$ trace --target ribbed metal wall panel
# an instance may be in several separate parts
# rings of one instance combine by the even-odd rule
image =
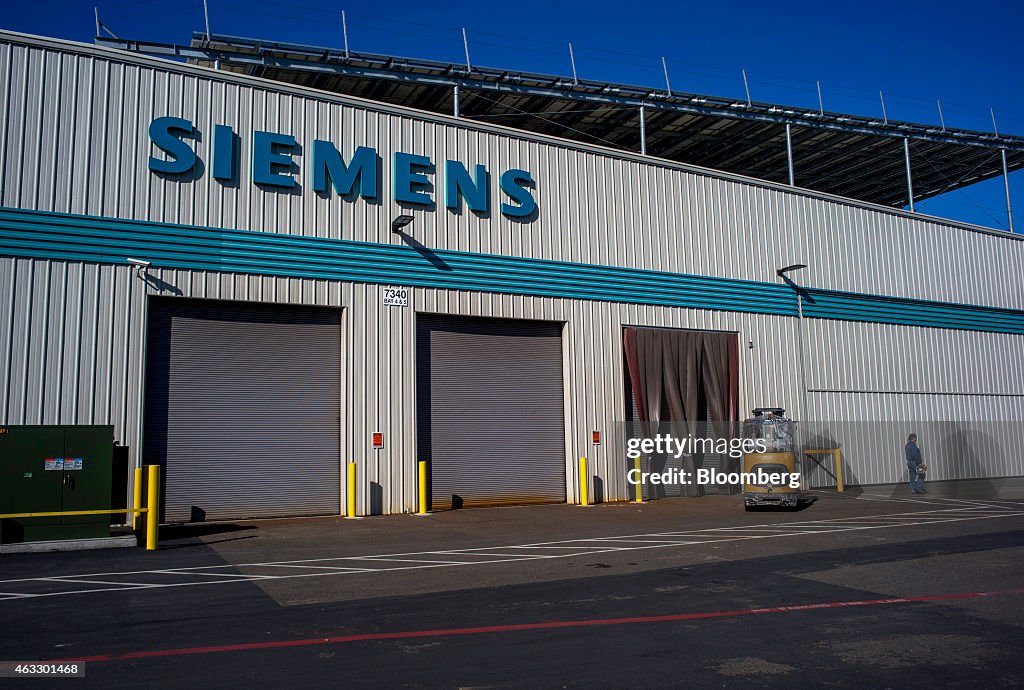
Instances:
[[[416,290],[416,308],[419,312],[481,316],[491,316],[566,321],[563,339],[566,356],[566,481],[571,501],[578,501],[579,493],[576,459],[586,456],[594,474],[601,478],[607,499],[626,499],[630,491],[625,482],[626,460],[618,450],[624,447],[623,425],[625,400],[622,340],[622,326],[627,325],[730,331],[740,333],[740,410],[771,404],[796,411],[800,401],[795,340],[795,319],[737,313],[675,309],[643,305],[604,303],[576,300],[554,300],[442,290]],[[591,442],[591,430],[602,430],[603,444],[594,446]]]
[[[203,227],[0,209],[0,237],[5,243],[4,253],[28,257],[124,263],[127,256],[145,256],[161,267],[336,279],[375,283],[400,280],[409,285],[494,291],[705,307],[792,315],[796,313],[795,293],[785,285],[533,259],[427,249],[421,247],[307,238],[253,231],[226,231]],[[1019,319],[1024,331],[1024,312]]]
[[[731,310],[794,316],[798,313],[796,292],[789,285],[567,262],[428,249],[420,247],[294,236],[276,233],[244,231],[0,208],[0,237],[4,253],[14,256],[123,264],[128,256],[145,256],[161,267],[290,276],[294,278],[322,278],[383,284],[398,282],[411,286],[464,289],[531,295]],[[1024,334],[1024,311],[804,288],[803,313],[810,318],[835,319]]]
[[[441,170],[446,159],[485,164],[492,174],[490,216],[443,208],[443,175],[434,175],[436,209],[419,211],[410,232],[427,247],[689,273],[771,282],[777,267],[798,261],[811,265],[797,280],[818,288],[1017,308],[1024,304],[1024,285],[1018,279],[1024,260],[1024,242],[829,198],[633,158],[628,155],[488,128],[477,124],[334,97],[295,88],[99,49],[79,49],[80,55],[17,42],[0,52],[0,73],[9,84],[0,171],[5,181],[0,196],[3,206],[391,243],[390,220],[402,210],[391,198],[391,152],[400,151],[428,155]],[[223,185],[206,173],[191,181],[152,174],[147,168],[149,122],[164,115],[189,118],[201,133],[198,151],[207,169],[213,125],[230,124],[240,136],[240,183]],[[333,141],[347,157],[357,145],[376,147],[384,159],[382,202],[352,201],[311,191],[308,148],[315,138]],[[294,134],[301,146],[299,188],[293,194],[258,188],[250,180],[251,136],[255,129]],[[499,214],[497,177],[508,168],[526,168],[536,176],[537,219],[518,223]]]
[[[720,330],[740,333],[740,411],[777,404],[797,416],[801,405],[796,319],[767,315],[420,288],[412,290],[409,308],[381,306],[381,286],[320,280],[150,269],[148,282],[128,267],[0,258],[0,316],[16,327],[4,329],[0,342],[0,360],[5,368],[0,423],[111,423],[120,442],[130,446],[136,459],[141,437],[142,361],[146,295],[190,297],[345,307],[342,318],[346,356],[343,363],[342,455],[359,466],[359,513],[415,510],[417,450],[415,416],[415,313],[564,321],[566,436],[565,479],[570,502],[578,499],[575,459],[587,456],[609,499],[628,497],[618,424],[624,417],[621,329],[625,325]],[[808,408],[810,420],[872,420],[1005,419],[1011,411],[1024,409],[1021,336],[808,320]],[[897,481],[891,447],[883,457],[874,447],[860,452],[854,446],[845,451],[850,470],[862,482]],[[72,318],[65,327],[64,356],[45,369],[34,368],[56,344],[40,328],[48,308]],[[385,433],[385,449],[371,450],[369,436],[376,431]],[[1005,462],[1008,474],[1024,474],[1020,458]],[[604,433],[604,444],[592,446],[589,433],[596,428]],[[48,294],[62,295],[58,302],[50,303]],[[61,401],[56,408],[46,403],[49,398]],[[40,397],[43,388],[58,392]]]
[[[1023,396],[1024,392],[1024,335],[990,333],[815,319],[807,319],[808,356],[808,388],[812,390],[906,394]]]
[[[427,247],[638,268],[772,282],[776,267],[801,261],[810,267],[793,278],[817,288],[1021,309],[1024,304],[1024,242],[836,200],[556,142],[451,120],[85,47],[55,49],[6,35],[0,40],[0,206],[391,244],[390,222],[402,209],[390,199],[390,153],[396,150],[487,165],[494,179],[507,167],[533,171],[540,214],[528,223],[445,210],[419,211],[408,232]],[[628,497],[615,428],[623,416],[622,325],[726,330],[740,333],[741,411],[760,405],[779,405],[795,413],[801,405],[796,319],[780,316],[416,287],[407,308],[381,306],[381,286],[337,280],[152,268],[147,281],[127,266],[0,257],[1,423],[110,424],[139,461],[146,298],[161,295],[343,307],[342,455],[358,464],[358,513],[409,511],[415,509],[415,312],[565,321],[566,481],[570,501],[577,500],[575,458],[587,456],[611,499]],[[1023,407],[1021,336],[808,320],[808,383],[809,393],[811,419],[932,419],[970,413],[970,419],[996,419]],[[381,204],[318,197],[310,189],[305,155],[300,193],[289,195],[259,189],[249,181],[249,141],[255,128],[292,133],[307,151],[313,138],[333,140],[346,157],[358,145],[375,146],[385,158]],[[241,137],[242,178],[237,186],[219,184],[208,173],[190,183],[159,177],[145,167],[152,148],[145,132],[154,116],[188,116],[203,134],[200,154],[205,162],[213,124],[232,124]],[[860,481],[901,481],[888,439],[884,449],[847,450]],[[999,470],[1024,475],[1020,459],[1009,458]],[[370,450],[370,433],[385,432],[385,449]],[[590,445],[592,429],[605,431],[605,444]]]
[[[795,277],[801,284],[818,288],[972,304],[983,304],[1018,309],[1024,304],[1024,285],[1017,279],[1004,280],[1022,271],[1022,243],[1004,236],[966,231],[953,225],[880,212],[852,205],[835,204],[824,200],[805,197],[800,204],[802,211],[799,222],[804,229],[800,253],[810,268]]]
[[[1024,439],[1024,396],[881,394],[850,392],[846,393],[811,393],[809,404],[813,419],[830,421],[807,424],[820,447],[840,446],[842,450],[845,480],[857,484],[902,483],[908,480],[904,449],[907,436],[916,432],[928,469],[927,479],[932,481],[1024,475],[1024,460],[1020,452]],[[819,470],[812,475],[812,486],[829,486],[834,482]]]

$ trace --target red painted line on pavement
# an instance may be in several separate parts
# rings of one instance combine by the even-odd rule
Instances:
[[[498,633],[552,629],[684,621],[853,607],[956,600],[1018,594],[1024,593],[1024,588],[997,591],[957,593],[923,596],[829,602],[738,610],[674,614],[653,616],[555,621],[459,628],[359,634],[321,638],[315,638],[143,651],[55,660],[46,663],[83,663],[207,654],[227,652],[260,650],[369,641]]]

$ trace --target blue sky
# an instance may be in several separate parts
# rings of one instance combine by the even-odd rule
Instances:
[[[1024,2],[980,0],[972,3],[865,1],[856,4],[815,2],[651,2],[529,3],[371,2],[302,0],[208,0],[212,32],[341,48],[340,10],[346,9],[351,50],[462,62],[464,55],[460,29],[466,27],[472,61],[480,65],[571,75],[568,42],[573,43],[579,77],[663,87],[661,56],[666,56],[673,90],[743,98],[742,68],[747,70],[753,100],[817,108],[816,81],[821,80],[825,109],[880,117],[879,91],[884,91],[888,118],[939,124],[938,98],[948,127],[992,131],[991,107],[1001,132],[1024,136],[1024,56],[1020,35],[1024,19]],[[99,3],[101,20],[123,38],[186,43],[192,31],[204,29],[202,0],[117,0]],[[8,3],[0,12],[0,28],[90,42],[94,31],[93,3],[63,0]],[[1005,195],[1001,178],[919,204],[918,211],[993,227],[1006,229]],[[1018,232],[1024,232],[1024,170],[1010,176]]]

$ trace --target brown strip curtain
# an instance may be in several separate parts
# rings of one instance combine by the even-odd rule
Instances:
[[[697,421],[699,398],[702,393],[707,401],[707,419],[713,421],[733,421],[737,419],[738,348],[735,334],[728,333],[630,327],[625,329],[624,343],[632,390],[641,420],[656,423],[663,421],[661,410],[667,408],[671,421],[685,424],[692,430],[691,424]]]
[[[718,437],[731,437],[735,431],[738,417],[738,342],[735,334],[728,333],[630,327],[624,330],[624,348],[631,387],[643,433],[649,435],[656,433],[661,422],[673,422],[675,434],[713,434]],[[695,470],[695,466],[683,468],[689,471]]]

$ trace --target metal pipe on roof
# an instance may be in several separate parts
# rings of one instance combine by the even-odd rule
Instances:
[[[462,32],[465,54],[467,71],[472,72],[470,57],[468,46],[468,39],[466,30],[463,26]]]
[[[348,59],[350,56],[347,28],[346,12],[343,9],[341,13],[342,19],[342,23],[344,43],[345,58]]]
[[[883,114],[883,118],[884,124],[888,125],[887,115],[883,92],[880,90],[879,92],[882,110]]]
[[[96,38],[97,42],[103,40],[103,37],[99,35],[101,31],[105,31],[109,36],[116,40],[120,40],[111,30],[111,29],[102,23],[99,18],[98,11],[98,7],[95,7],[96,26],[97,34]]]
[[[911,170],[909,146],[909,138],[903,138],[907,180],[909,205],[909,209],[911,212],[915,212],[913,188]]]
[[[1013,218],[1011,200],[1011,194],[1009,185],[1006,148],[1001,149],[1002,167],[1006,200],[1008,223],[1008,228],[1011,233],[1014,232]]]
[[[573,81],[574,85],[578,85],[578,81],[575,61],[574,56],[572,43],[570,41],[568,45],[571,63],[573,76]]]
[[[790,123],[786,123],[786,141],[788,165],[789,183],[790,186],[795,186],[794,168],[791,133],[791,127]]]
[[[206,36],[207,44],[209,44],[211,40],[211,33],[210,28],[208,8],[208,4],[207,0],[203,0],[204,16],[205,20]]]
[[[672,93],[667,66],[666,58],[662,55],[662,62],[664,74],[665,76],[666,88],[668,96],[671,97]]]
[[[639,109],[640,125],[640,151],[642,155],[646,155],[647,151],[646,146],[646,138],[645,115],[645,108],[642,104]],[[1004,171],[1005,169],[1005,163],[1004,164]],[[1003,160],[1005,161],[1005,155]]]
[[[822,93],[821,88],[821,84],[820,79],[817,83],[817,89],[819,104],[819,114],[823,116],[824,115]]]

